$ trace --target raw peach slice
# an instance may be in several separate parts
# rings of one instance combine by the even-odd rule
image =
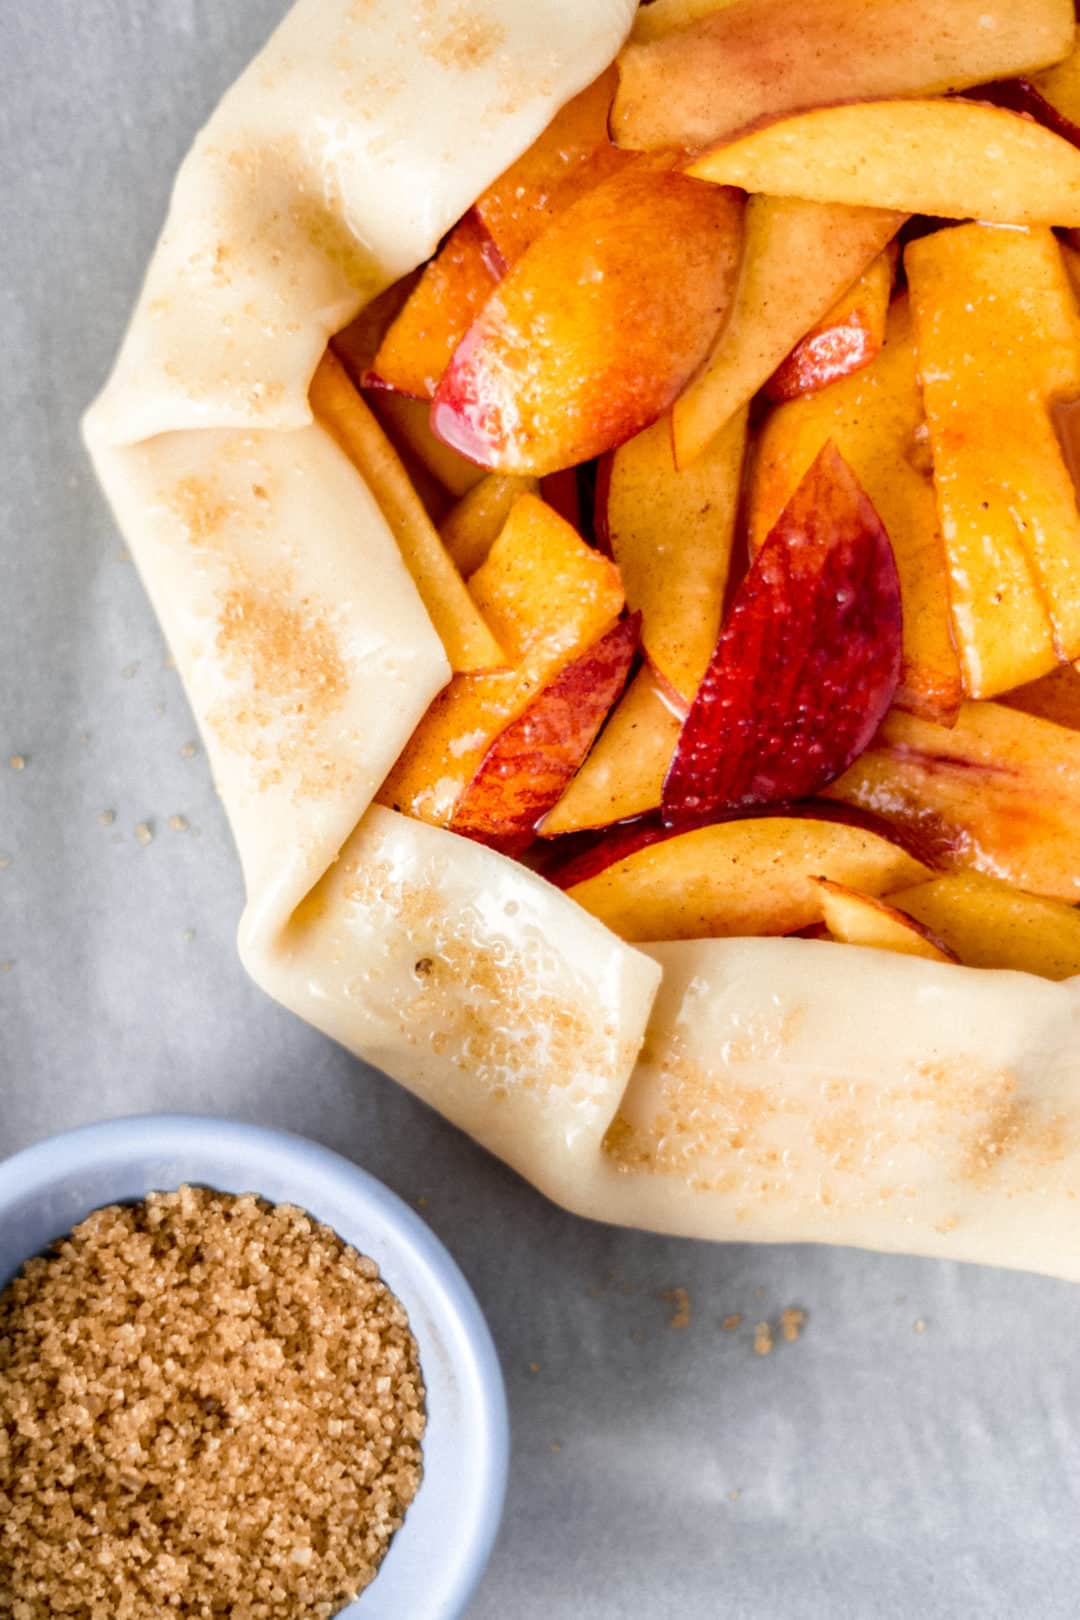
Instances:
[[[614,564],[586,545],[566,523],[534,496],[520,496],[486,560],[469,581],[469,592],[506,651],[509,667],[485,675],[459,675],[436,697],[380,792],[380,802],[438,825],[449,825],[462,795],[497,737],[524,713],[538,692],[612,627],[625,602]]]
[[[507,658],[449,556],[396,453],[333,352],[325,354],[311,385],[311,406],[318,420],[327,428],[367,482],[393,534],[455,672],[473,672],[505,667]]]
[[[754,191],[832,203],[880,207],[956,219],[1015,225],[1080,226],[1080,152],[1064,139],[1027,118],[999,107],[959,100],[866,102],[821,108],[769,124],[694,161],[688,172],[701,178]]]
[[[770,815],[729,821],[658,839],[574,883],[567,891],[589,911],[628,941],[793,933],[820,920],[822,901],[814,879],[823,873],[867,893],[877,894],[925,879],[928,870],[899,845],[865,827],[804,816]],[[895,873],[917,873],[916,877],[895,882]]]
[[[745,246],[734,307],[702,370],[676,402],[672,415],[675,453],[679,467],[691,465],[723,427],[762,388],[800,339],[815,326],[885,247],[903,222],[904,215],[876,209],[854,209],[785,198],[753,197],[746,209]]]
[[[768,399],[781,402],[815,392],[870,364],[880,352],[885,342],[886,323],[898,255],[896,244],[892,243],[866,270],[811,331],[802,338],[765,386]]]
[[[756,551],[821,448],[832,439],[867,493],[889,533],[900,579],[903,616],[903,653],[901,677],[895,700],[900,707],[942,724],[950,724],[958,714],[963,695],[960,667],[952,637],[946,552],[938,521],[916,349],[907,297],[898,299],[890,309],[885,347],[870,366],[820,392],[779,406],[766,420],[757,438],[747,501],[750,545]]]
[[[1080,902],[1080,733],[995,703],[967,702],[951,730],[893,710],[871,746],[824,796],[862,807],[888,819],[903,834],[917,836],[937,866],[948,869],[972,868],[1003,878],[1022,890],[1069,902]]]
[[[631,818],[659,808],[663,784],[685,716],[675,710],[652,670],[646,667],[639,672],[612,713],[596,744],[560,799],[538,829],[546,838],[575,833]]]
[[[640,623],[637,615],[623,620],[540,689],[523,713],[496,737],[458,803],[450,823],[451,829],[510,853],[523,849],[533,838],[538,821],[553,807],[588,753],[606,717],[625,687],[638,642]]]
[[[823,920],[830,936],[838,942],[882,949],[935,961],[956,963],[960,959],[918,921],[885,901],[826,878],[819,877],[814,880],[820,894]]]
[[[692,467],[680,470],[674,462],[670,419],[666,417],[625,443],[602,462],[597,484],[597,531],[605,537],[622,576],[629,607],[642,613],[642,642],[649,661],[687,704],[693,699],[710,660],[719,633],[740,498],[746,438],[746,412],[740,410]]]
[[[484,228],[474,213],[467,214],[448,236],[380,343],[367,385],[386,388],[417,398],[430,399],[457,345],[501,279],[503,267]]]
[[[1007,883],[980,873],[966,872],[942,877],[889,896],[891,902],[935,932],[967,966],[1025,971],[1058,981],[1080,974],[1080,912],[1074,906],[1021,891]]]
[[[796,802],[809,796],[836,777],[866,748],[892,701],[900,675],[902,630],[899,583],[893,552],[880,518],[837,450],[828,444],[805,476],[758,553],[735,598],[709,666],[692,705],[664,785],[662,805],[665,824],[681,827],[731,809]]]
[[[650,148],[680,145],[697,149],[734,134],[760,119],[841,101],[942,93],[1043,68],[1062,59],[1071,48],[1074,22],[1071,0],[895,0],[742,0],[722,7],[699,0],[660,0],[640,13],[639,31],[664,33],[665,11],[677,11],[684,25],[667,37],[630,45],[620,56],[620,82],[611,122],[617,142],[630,147]]]
[[[585,461],[627,440],[666,411],[708,352],[731,304],[741,240],[741,199],[732,191],[710,188],[666,169],[636,164],[591,191],[562,213],[512,268],[458,348],[436,392],[431,419],[434,430],[447,444],[484,467],[511,473],[542,475]]]
[[[934,233],[911,244],[906,254],[937,499],[949,563],[949,585],[954,631],[964,668],[966,690],[975,697],[993,696],[1045,674],[1061,659],[1080,656],[1080,518],[1075,490],[1050,413],[1056,401],[1080,396],[1080,315],[1057,241],[1049,230],[1005,231],[970,225]]]

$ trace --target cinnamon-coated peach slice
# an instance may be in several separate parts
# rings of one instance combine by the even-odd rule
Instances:
[[[602,460],[597,483],[597,532],[605,537],[621,573],[629,607],[642,613],[642,645],[652,665],[687,704],[692,700],[706,670],[719,633],[740,501],[747,428],[746,411],[739,411],[690,468],[678,469],[674,460],[670,419],[665,417]]]
[[[888,950],[939,962],[958,962],[959,958],[921,923],[885,901],[828,878],[819,877],[814,880],[820,895],[823,921],[830,936],[837,942]]]
[[[909,100],[866,102],[822,108],[772,122],[697,159],[687,172],[720,185],[823,202],[879,207],[957,219],[1013,225],[1080,226],[1080,152],[1065,139],[1025,117],[1000,107],[960,100]]]
[[[430,402],[388,390],[372,389],[366,395],[368,403],[410,468],[419,467],[423,479],[432,480],[450,496],[459,499],[477,485],[484,476],[483,470],[444,443],[430,430]],[[440,522],[445,510],[439,513]]]
[[[436,697],[380,792],[380,802],[434,824],[449,825],[460,800],[495,739],[526,710],[536,694],[613,626],[625,602],[615,565],[585,544],[563,520],[532,495],[519,498],[488,556],[469,582],[470,595],[506,651],[508,668],[481,675],[459,675]]]
[[[1030,972],[1055,981],[1080,975],[1080,912],[1072,905],[1023,892],[1009,884],[981,873],[967,872],[945,876],[889,896],[890,902],[934,932],[966,966]]]
[[[486,231],[474,213],[469,213],[458,223],[426,268],[409,298],[384,335],[375,356],[367,384],[422,399],[430,399],[456,347],[500,280],[504,269]]]
[[[1073,664],[1063,664],[1038,680],[1002,695],[999,701],[1009,707],[1080,732],[1080,670]]]
[[[742,0],[722,7],[697,0],[661,0],[641,12],[640,30],[663,32],[664,9],[680,11],[685,25],[666,36],[628,46],[620,56],[620,83],[611,121],[616,141],[635,148],[682,146],[698,149],[732,135],[759,120],[840,101],[937,94],[1037,70],[1060,60],[1070,50],[1073,31],[1072,0],[941,0]]]
[[[889,537],[865,493],[833,444],[820,453],[775,523],[736,594],[708,668],[688,713],[664,786],[662,804],[664,824],[684,827],[728,810],[797,802],[816,793],[856,759],[873,737],[896,692],[901,666],[902,631],[899,581]]]
[[[581,196],[628,164],[628,155],[610,143],[607,124],[618,78],[614,65],[568,103],[556,115],[534,144],[483,193],[474,209],[506,267],[514,264],[560,213]]]
[[[887,316],[898,256],[895,241],[871,264],[814,328],[799,341],[765,386],[768,399],[779,402],[816,392],[871,363],[884,346]]]
[[[364,307],[351,323],[332,337],[330,346],[343,365],[356,388],[363,388],[368,374],[374,366],[375,357],[386,334],[408,300],[423,273],[418,270],[394,283]]]
[[[395,451],[333,352],[328,351],[318,368],[309,393],[315,417],[327,428],[367,482],[392,532],[455,673],[505,668],[507,657],[448,554]]]
[[[699,21],[733,4],[738,4],[741,0],[649,0],[648,4],[639,5],[630,38],[633,43],[640,44],[659,39]]]
[[[886,246],[903,222],[903,215],[882,210],[831,206],[787,198],[753,197],[746,208],[744,252],[734,306],[702,370],[677,400],[672,413],[675,457],[680,468],[691,465],[726,424],[766,383],[800,339],[816,325]]]
[[[911,244],[905,253],[939,511],[949,564],[949,585],[954,631],[970,696],[990,697],[1041,676],[1062,659],[1080,657],[1080,515],[1075,488],[1050,414],[1056,401],[1080,396],[1080,316],[1058,244],[1050,230],[1006,231],[969,225],[935,233]]]
[[[1037,92],[1061,115],[1075,125],[1080,125],[1080,27],[1077,27],[1070,53],[1053,66],[1032,77],[1032,83]]]
[[[440,524],[440,535],[452,560],[466,579],[474,573],[485,560],[518,498],[525,493],[536,495],[539,491],[538,480],[492,473],[481,480],[461,498]]]
[[[434,431],[457,451],[487,469],[540,476],[588,460],[634,436],[666,411],[704,358],[729,310],[740,252],[742,203],[736,192],[708,186],[667,169],[638,163],[593,189],[559,216],[510,271],[456,351],[435,395],[431,418]]]
[[[567,892],[628,942],[793,933],[820,920],[821,902],[815,879],[823,873],[872,895],[926,879],[928,869],[897,844],[865,827],[804,816],[770,815],[729,821],[657,840],[574,884]],[[912,872],[918,876],[896,882],[895,874]]]
[[[640,615],[621,620],[592,646],[568,664],[537,692],[522,714],[495,738],[454,810],[450,829],[512,854],[531,843],[538,823],[560,798],[566,786],[587,755],[599,731],[626,684],[638,643]]]
[[[767,417],[757,437],[748,488],[747,517],[751,550],[756,551],[821,448],[831,439],[849,464],[879,514],[890,537],[900,579],[903,616],[902,677],[894,700],[900,707],[941,724],[950,724],[958,712],[963,695],[960,667],[952,636],[946,551],[938,520],[914,334],[907,298],[895,300],[889,314],[885,347],[869,367],[817,393],[783,404]]]
[[[993,702],[966,702],[953,728],[941,727],[894,709],[869,748],[825,794],[826,798],[858,806],[885,818],[903,835],[916,837],[939,869],[973,869],[1001,877],[1022,890],[1080,904],[1080,733]]]
[[[540,827],[543,837],[553,837],[601,827],[659,808],[663,783],[686,715],[677,711],[654,672],[647,665],[638,673],[614,709],[594,747]]]

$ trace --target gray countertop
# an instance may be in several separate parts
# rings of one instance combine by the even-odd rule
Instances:
[[[148,604],[93,482],[77,438],[77,417],[104,377],[163,215],[172,176],[198,125],[283,11],[280,0],[0,0],[0,1154],[82,1121],[153,1108],[216,1111],[298,1130],[345,1151],[415,1203],[460,1260],[488,1314],[506,1369],[514,1431],[511,1489],[501,1543],[471,1613],[475,1620],[613,1620],[617,1617],[950,1617],[1072,1619],[1080,1602],[1080,1290],[1040,1279],[841,1251],[709,1246],[605,1229],[563,1215],[420,1104],[264,998],[245,980],[232,944],[242,899],[239,870],[188,711]],[[800,1338],[756,1355],[753,1327],[792,1306],[807,1313]],[[690,1321],[679,1322],[678,1288],[687,1290]]]

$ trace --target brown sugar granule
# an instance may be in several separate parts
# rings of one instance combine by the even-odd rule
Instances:
[[[0,1613],[18,1620],[158,1620],[165,1614],[237,1620],[327,1619],[370,1582],[420,1483],[424,1400],[416,1347],[402,1305],[379,1279],[376,1266],[298,1209],[186,1187],[133,1206],[97,1210],[44,1258],[33,1259],[0,1297]]]
[[[724,1317],[721,1323],[721,1327],[724,1332],[731,1333],[737,1331],[741,1324],[742,1318],[740,1314],[736,1313],[732,1313]]]
[[[762,1321],[755,1324],[753,1346],[754,1353],[760,1356],[767,1356],[773,1351],[773,1340],[771,1326],[767,1321]]]
[[[799,1339],[806,1322],[806,1314],[802,1309],[795,1307],[788,1307],[781,1312],[780,1323],[782,1335],[786,1342],[793,1343]]]
[[[673,1306],[673,1312],[669,1322],[669,1327],[673,1329],[683,1329],[689,1326],[691,1319],[690,1297],[688,1291],[685,1287],[676,1287],[664,1291],[661,1296],[664,1301]]]
[[[27,757],[20,754],[15,754],[9,757],[9,767],[14,771],[21,771],[26,768],[27,761]]]

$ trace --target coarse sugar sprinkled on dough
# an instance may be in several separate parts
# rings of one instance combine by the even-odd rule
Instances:
[[[520,928],[504,937],[493,936],[473,905],[448,912],[436,872],[429,882],[398,873],[389,859],[360,863],[348,875],[346,901],[376,935],[385,954],[401,947],[410,967],[405,981],[391,992],[392,1011],[410,1043],[424,1042],[497,1100],[515,1091],[558,1092],[584,1107],[595,1106],[594,1086],[627,1058],[614,1025],[598,1025],[571,1004],[561,989],[564,969],[559,954],[538,928]]]
[[[854,1209],[920,1195],[918,1184],[894,1183],[888,1171],[907,1154],[915,1164],[946,1163],[961,1179],[978,1185],[995,1176],[1007,1161],[1022,1190],[1038,1196],[1046,1169],[1060,1163],[1069,1149],[1065,1117],[1020,1102],[1014,1072],[964,1056],[914,1063],[901,1078],[883,1086],[845,1076],[825,1080],[813,1094],[760,1083],[760,1065],[736,1059],[705,1065],[692,1054],[684,1037],[675,1033],[659,1061],[655,1095],[643,1112],[624,1105],[606,1134],[604,1148],[617,1169],[680,1177],[694,1189],[762,1203],[765,1199],[802,1199],[801,1187],[813,1185],[822,1207]]]
[[[445,0],[418,0],[419,43],[426,54],[440,66],[464,71],[481,67],[504,45],[506,37],[505,27],[493,17],[478,16],[471,4],[452,3],[448,6]]]
[[[298,1209],[186,1187],[133,1206],[99,1209],[46,1257],[32,1260],[0,1297],[0,1606],[19,1620],[50,1620],[56,1614],[138,1620],[174,1613],[248,1620],[325,1620],[370,1582],[420,1483],[424,1396],[416,1349],[402,1305],[379,1279],[376,1266]]]
[[[346,768],[319,746],[320,728],[346,703],[350,679],[338,633],[326,608],[309,594],[297,596],[286,577],[252,578],[236,563],[232,564],[232,581],[221,593],[216,647],[236,692],[209,712],[207,720],[222,747],[247,756],[262,789],[278,785],[288,773],[297,775],[296,795],[316,798],[345,785]]]

